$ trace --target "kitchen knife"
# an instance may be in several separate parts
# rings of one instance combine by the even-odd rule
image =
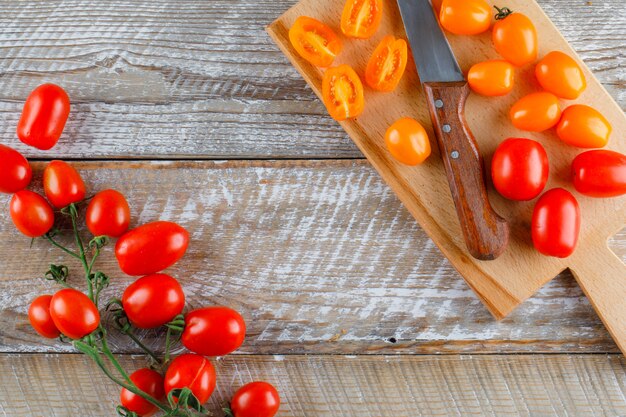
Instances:
[[[449,45],[438,23],[432,6],[429,0],[397,0],[421,83],[426,94],[431,117],[452,195],[466,244],[471,255],[480,260],[492,260],[498,257],[507,246],[509,233],[508,224],[491,207],[485,187],[482,158],[475,140],[466,122],[464,114],[465,102],[469,92],[469,88]]]

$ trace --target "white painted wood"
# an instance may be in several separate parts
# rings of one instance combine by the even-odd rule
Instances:
[[[398,417],[435,416],[528,417],[546,416],[569,417],[613,417],[626,415],[626,361],[622,355],[536,355],[357,356],[229,356],[216,362],[217,388],[207,406],[214,416],[222,416],[221,407],[227,402],[238,387],[253,380],[266,380],[277,386],[282,402],[278,416],[311,417]],[[86,357],[77,355],[4,355],[0,356],[0,415],[15,417],[46,416],[53,417],[78,416],[87,417],[112,416],[119,399],[119,390]],[[131,369],[145,366],[145,358],[125,356],[123,363]]]
[[[547,351],[592,352],[617,351],[615,346],[570,274],[565,274],[541,290],[505,320],[496,323],[470,289],[366,162],[322,161],[316,162],[82,163],[76,164],[91,192],[112,187],[128,195],[135,224],[161,219],[179,222],[190,230],[193,239],[187,256],[170,271],[183,282],[190,307],[216,303],[240,309],[250,325],[242,353],[378,353],[509,352]],[[28,305],[35,296],[56,289],[39,278],[51,263],[68,260],[46,242],[38,239],[29,250],[30,240],[16,232],[6,210],[0,210],[0,350],[4,352],[66,352],[72,350],[59,342],[42,340],[29,326],[26,315]],[[112,277],[112,285],[105,295],[119,295],[132,280],[121,273],[109,249],[98,265]],[[616,237],[612,246],[626,260],[626,230]],[[129,344],[117,338],[115,346],[128,352]],[[37,163],[35,182],[39,181],[42,165]],[[0,205],[6,207],[8,196],[2,195]],[[80,273],[71,281],[82,285]],[[78,264],[68,264],[78,272]]]
[[[87,0],[14,1],[0,2],[0,133],[1,140],[37,158],[172,158],[314,158],[361,157],[360,153],[335,122],[327,116],[322,105],[264,32],[263,28],[293,4],[295,0],[236,1],[230,0],[148,0],[134,1],[112,0],[95,4]],[[626,17],[621,0],[594,1],[592,6],[581,0],[539,0],[541,5],[577,51],[623,107],[626,100],[623,72]],[[59,82],[68,90],[74,104],[67,129],[58,146],[51,151],[41,152],[22,146],[15,136],[15,128],[24,99],[34,87],[45,81]]]

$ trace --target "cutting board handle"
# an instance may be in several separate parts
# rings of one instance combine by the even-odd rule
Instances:
[[[427,82],[423,85],[427,98],[432,120],[453,198],[467,247],[472,256],[481,260],[492,260],[498,257],[507,246],[509,233],[508,224],[493,210],[488,199],[484,180],[483,161],[474,137],[467,125],[464,114],[465,104],[470,89],[465,81],[459,82]]]
[[[626,355],[626,265],[605,245],[600,244],[594,246],[588,245],[585,252],[585,256],[580,258],[570,269],[607,329],[622,352]],[[577,251],[583,249],[578,247]]]

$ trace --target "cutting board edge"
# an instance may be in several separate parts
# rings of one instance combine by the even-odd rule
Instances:
[[[537,280],[534,290],[530,291],[523,289],[514,295],[503,287],[491,276],[479,267],[481,261],[464,261],[469,255],[465,253],[464,248],[459,248],[446,232],[437,234],[435,229],[444,230],[425,210],[419,211],[411,209],[411,203],[424,207],[420,200],[416,199],[408,204],[405,196],[406,190],[398,182],[398,178],[378,166],[376,162],[354,137],[358,128],[357,123],[352,121],[338,122],[383,179],[387,183],[435,244],[442,252],[471,288],[492,315],[499,320],[507,316],[517,307],[558,274],[549,274]],[[268,34],[295,68],[312,88],[313,92],[320,98],[321,84],[319,77],[314,77],[320,70],[302,59],[292,49],[288,40],[288,30],[282,21],[289,12],[301,3],[296,3],[265,28]],[[557,30],[560,39],[583,65],[587,72],[595,79],[595,76],[561,33]],[[621,112],[621,109],[602,84],[597,82],[602,94],[609,98],[615,110]],[[579,258],[585,258],[578,249],[575,254],[566,260],[567,264],[576,264]],[[624,226],[609,225],[612,232],[606,237],[607,241]],[[491,297],[496,299],[495,303],[490,301],[484,296],[484,292],[489,292]],[[540,6],[534,1],[536,6],[549,22],[551,21]],[[559,272],[569,269],[570,265],[563,265]],[[493,297],[494,290],[499,296]],[[622,211],[626,212],[626,205]]]
[[[406,189],[401,184],[397,184],[396,176],[386,174],[385,170],[379,168],[377,163],[358,142],[354,141],[357,146],[383,179],[387,185],[391,187],[395,193],[418,223],[474,292],[496,320],[502,320],[533,294],[514,295],[499,285],[495,279],[471,261],[463,262],[469,256],[464,254],[464,249],[458,247],[438,223],[424,210],[418,211],[412,210],[405,200]],[[282,15],[266,27],[266,31],[294,67],[310,85],[316,85],[314,78],[305,69],[308,65],[311,71],[319,71],[313,66],[300,60],[288,49],[289,45],[283,41],[288,38],[284,34],[288,31],[281,21]],[[350,137],[357,134],[354,121],[338,122]],[[483,294],[488,291],[497,292],[499,304],[489,301]],[[412,202],[420,207],[424,205],[418,200]],[[319,97],[318,88],[313,88],[314,93]],[[434,229],[435,228],[441,231],[438,235]],[[547,278],[544,283],[548,281],[552,278]]]

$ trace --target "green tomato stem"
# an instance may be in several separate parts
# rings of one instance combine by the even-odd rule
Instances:
[[[109,348],[106,339],[106,332],[100,324],[100,329],[102,332],[102,337],[101,341],[102,345],[102,351],[104,355],[108,358],[118,371],[124,378],[126,380],[130,383],[132,383],[128,374],[123,368],[119,362],[113,354]]]
[[[77,222],[76,222],[78,214],[76,207],[73,202],[69,207],[70,216],[73,228],[74,235],[76,244],[78,248],[81,262],[85,271],[88,288],[88,297],[94,302],[93,289],[93,285],[90,278],[90,269],[87,263],[84,247],[82,240],[78,231]]]
[[[57,242],[50,236],[47,234],[43,236],[51,243],[56,247],[62,250],[68,254],[80,260],[80,256],[74,252],[68,249]]]
[[[94,265],[96,260],[100,254],[100,250],[96,245],[95,251],[92,257],[91,261],[88,266],[86,273],[87,273],[87,276],[90,276]]]
[[[171,340],[170,338],[172,329],[168,327],[167,329],[165,343],[165,350],[163,362],[165,364],[169,362],[170,353],[171,347]]]
[[[147,354],[158,364],[160,365],[161,363],[160,359],[158,357],[151,349],[146,346],[137,338],[130,328],[129,330],[123,331],[123,333],[127,335],[133,342]]]
[[[167,412],[171,412],[172,409],[164,405],[153,397],[138,388],[129,378],[127,383],[120,380],[113,375],[103,362],[97,350],[80,341],[74,341],[74,347],[81,352],[85,354],[93,360],[97,364],[107,377],[120,386],[141,397],[157,407],[161,410]],[[111,358],[106,352],[109,347],[105,348],[103,343],[103,351],[110,360]],[[114,366],[118,362],[114,359]]]

